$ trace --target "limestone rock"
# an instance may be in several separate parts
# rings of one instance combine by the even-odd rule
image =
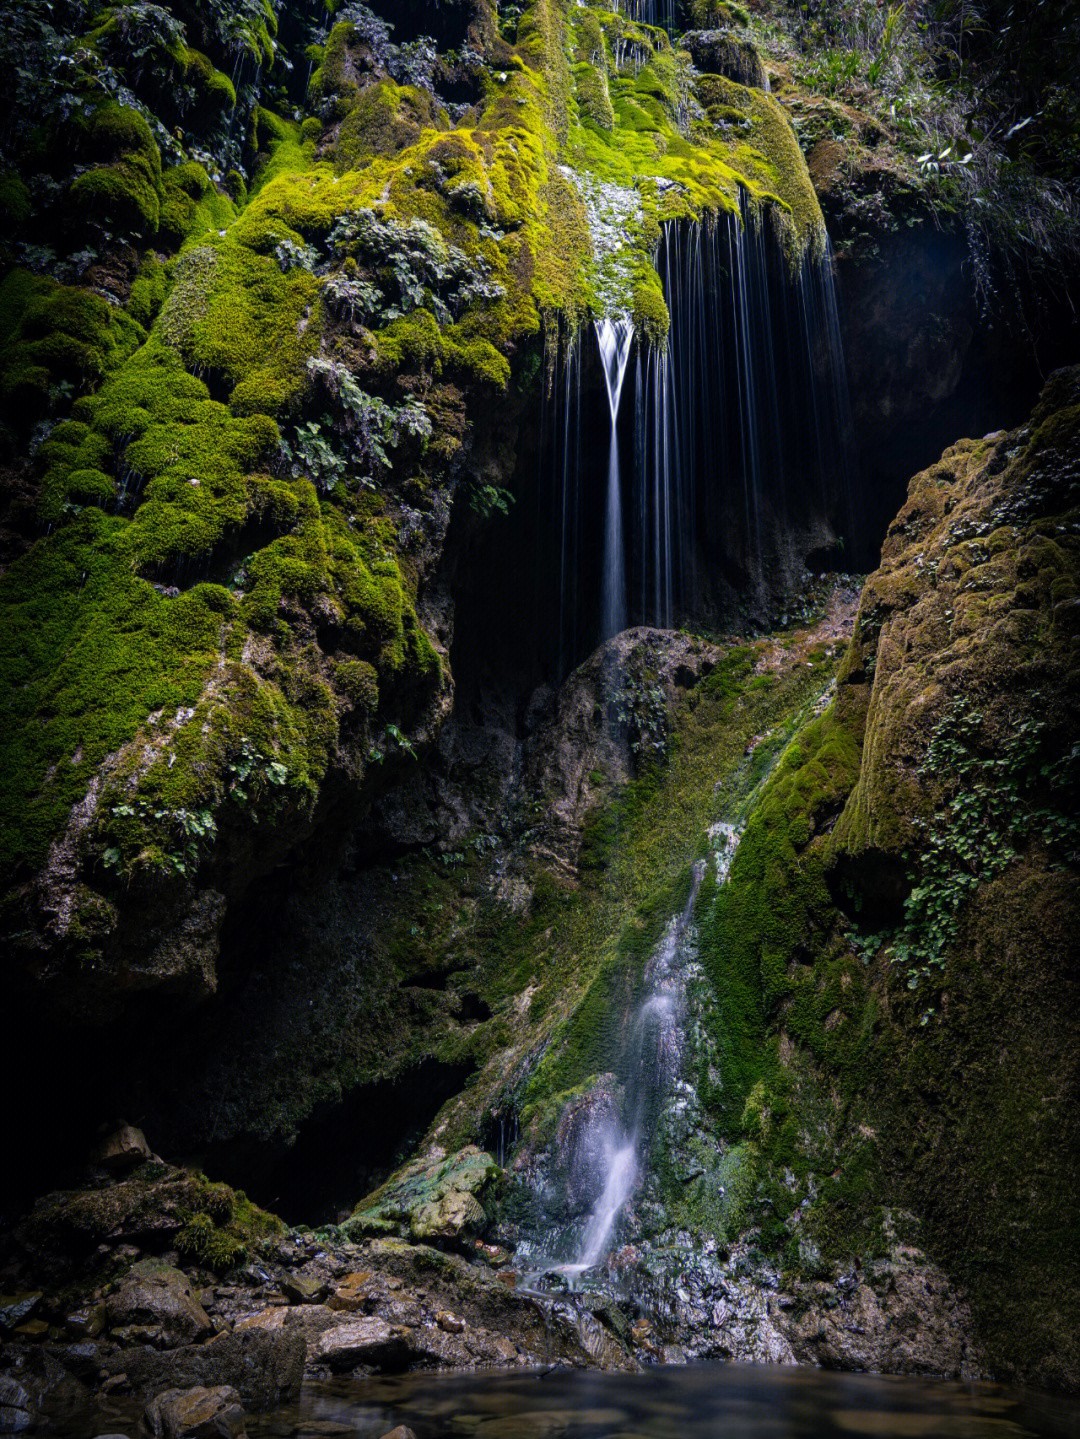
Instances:
[[[314,1359],[336,1371],[345,1371],[362,1366],[376,1368],[403,1367],[407,1357],[407,1348],[400,1334],[379,1318],[364,1318],[351,1321],[328,1331],[318,1340],[313,1353]]]
[[[122,1124],[104,1138],[93,1153],[93,1163],[116,1173],[125,1173],[151,1158],[151,1152],[142,1131],[127,1124]]]
[[[838,1288],[823,1284],[806,1285],[799,1296],[812,1307],[800,1307],[781,1321],[796,1360],[832,1369],[934,1375],[952,1378],[973,1378],[977,1372],[973,1356],[971,1315],[943,1273],[916,1250],[900,1248],[891,1260],[878,1262],[866,1281]]]
[[[300,1391],[307,1347],[300,1333],[247,1330],[218,1335],[207,1343],[186,1345],[165,1353],[149,1348],[122,1351],[102,1357],[102,1367],[110,1374],[125,1373],[132,1389],[138,1393],[151,1393],[164,1387],[234,1387],[250,1411],[269,1410],[292,1398]]]
[[[186,1390],[173,1389],[161,1394],[147,1405],[143,1422],[152,1439],[238,1439],[245,1434],[245,1418],[238,1394],[234,1388],[223,1386],[211,1388],[199,1387]]]
[[[481,1233],[489,1222],[480,1197],[488,1184],[500,1171],[492,1156],[471,1145],[448,1156],[436,1149],[407,1166],[358,1208],[344,1230],[358,1234],[395,1232],[421,1243],[433,1239],[457,1244]]]
[[[135,1339],[149,1338],[163,1345],[176,1344],[204,1337],[213,1331],[211,1321],[195,1296],[189,1281],[183,1273],[158,1260],[146,1259],[135,1264],[121,1282],[118,1290],[107,1298],[107,1311],[110,1328],[127,1332],[124,1337]]]

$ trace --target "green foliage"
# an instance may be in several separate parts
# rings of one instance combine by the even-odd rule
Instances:
[[[962,697],[955,700],[934,728],[920,773],[940,794],[932,819],[918,822],[919,843],[909,877],[912,887],[904,903],[904,924],[897,934],[866,936],[859,945],[869,955],[884,947],[892,963],[905,968],[909,990],[941,974],[958,935],[966,905],[977,890],[1007,868],[1032,842],[1041,843],[1065,862],[1075,864],[1080,856],[1080,743],[1052,761],[1045,756],[1045,726],[1036,718],[1022,720],[1000,752],[985,754],[980,745],[983,716]],[[923,1023],[934,1012],[924,1010]]]

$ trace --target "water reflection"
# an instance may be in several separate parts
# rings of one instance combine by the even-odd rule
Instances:
[[[632,1376],[563,1370],[546,1373],[474,1374],[467,1376],[406,1376],[364,1381],[330,1381],[306,1385],[297,1407],[249,1420],[250,1439],[377,1439],[398,1424],[409,1425],[420,1439],[679,1439],[826,1439],[830,1436],[908,1436],[912,1439],[1069,1439],[1080,1434],[1080,1406],[1077,1401],[996,1386],[741,1365],[702,1365],[683,1368],[658,1368]]]

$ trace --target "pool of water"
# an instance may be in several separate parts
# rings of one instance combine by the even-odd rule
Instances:
[[[306,1384],[295,1407],[249,1419],[249,1439],[377,1439],[399,1424],[409,1425],[420,1439],[686,1439],[827,1439],[831,1436],[908,1436],[912,1439],[1072,1439],[1080,1434],[1080,1401],[1001,1386],[835,1373],[803,1368],[706,1364],[652,1369],[635,1375],[559,1370],[547,1372],[475,1373],[466,1376],[418,1375],[363,1381],[331,1381]]]

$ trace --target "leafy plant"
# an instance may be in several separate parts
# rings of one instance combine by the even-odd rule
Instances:
[[[867,956],[886,946],[891,963],[904,967],[909,990],[944,970],[946,958],[957,939],[965,906],[977,889],[1003,871],[1029,842],[1042,842],[1062,860],[1075,864],[1080,858],[1080,742],[1056,759],[1040,763],[1046,728],[1039,719],[1024,720],[999,754],[986,754],[980,744],[983,715],[958,698],[935,727],[919,775],[941,787],[942,795],[931,819],[920,824],[920,851],[903,856],[914,864],[908,878],[912,885],[904,906],[904,922],[898,933],[865,936],[857,944]]]

